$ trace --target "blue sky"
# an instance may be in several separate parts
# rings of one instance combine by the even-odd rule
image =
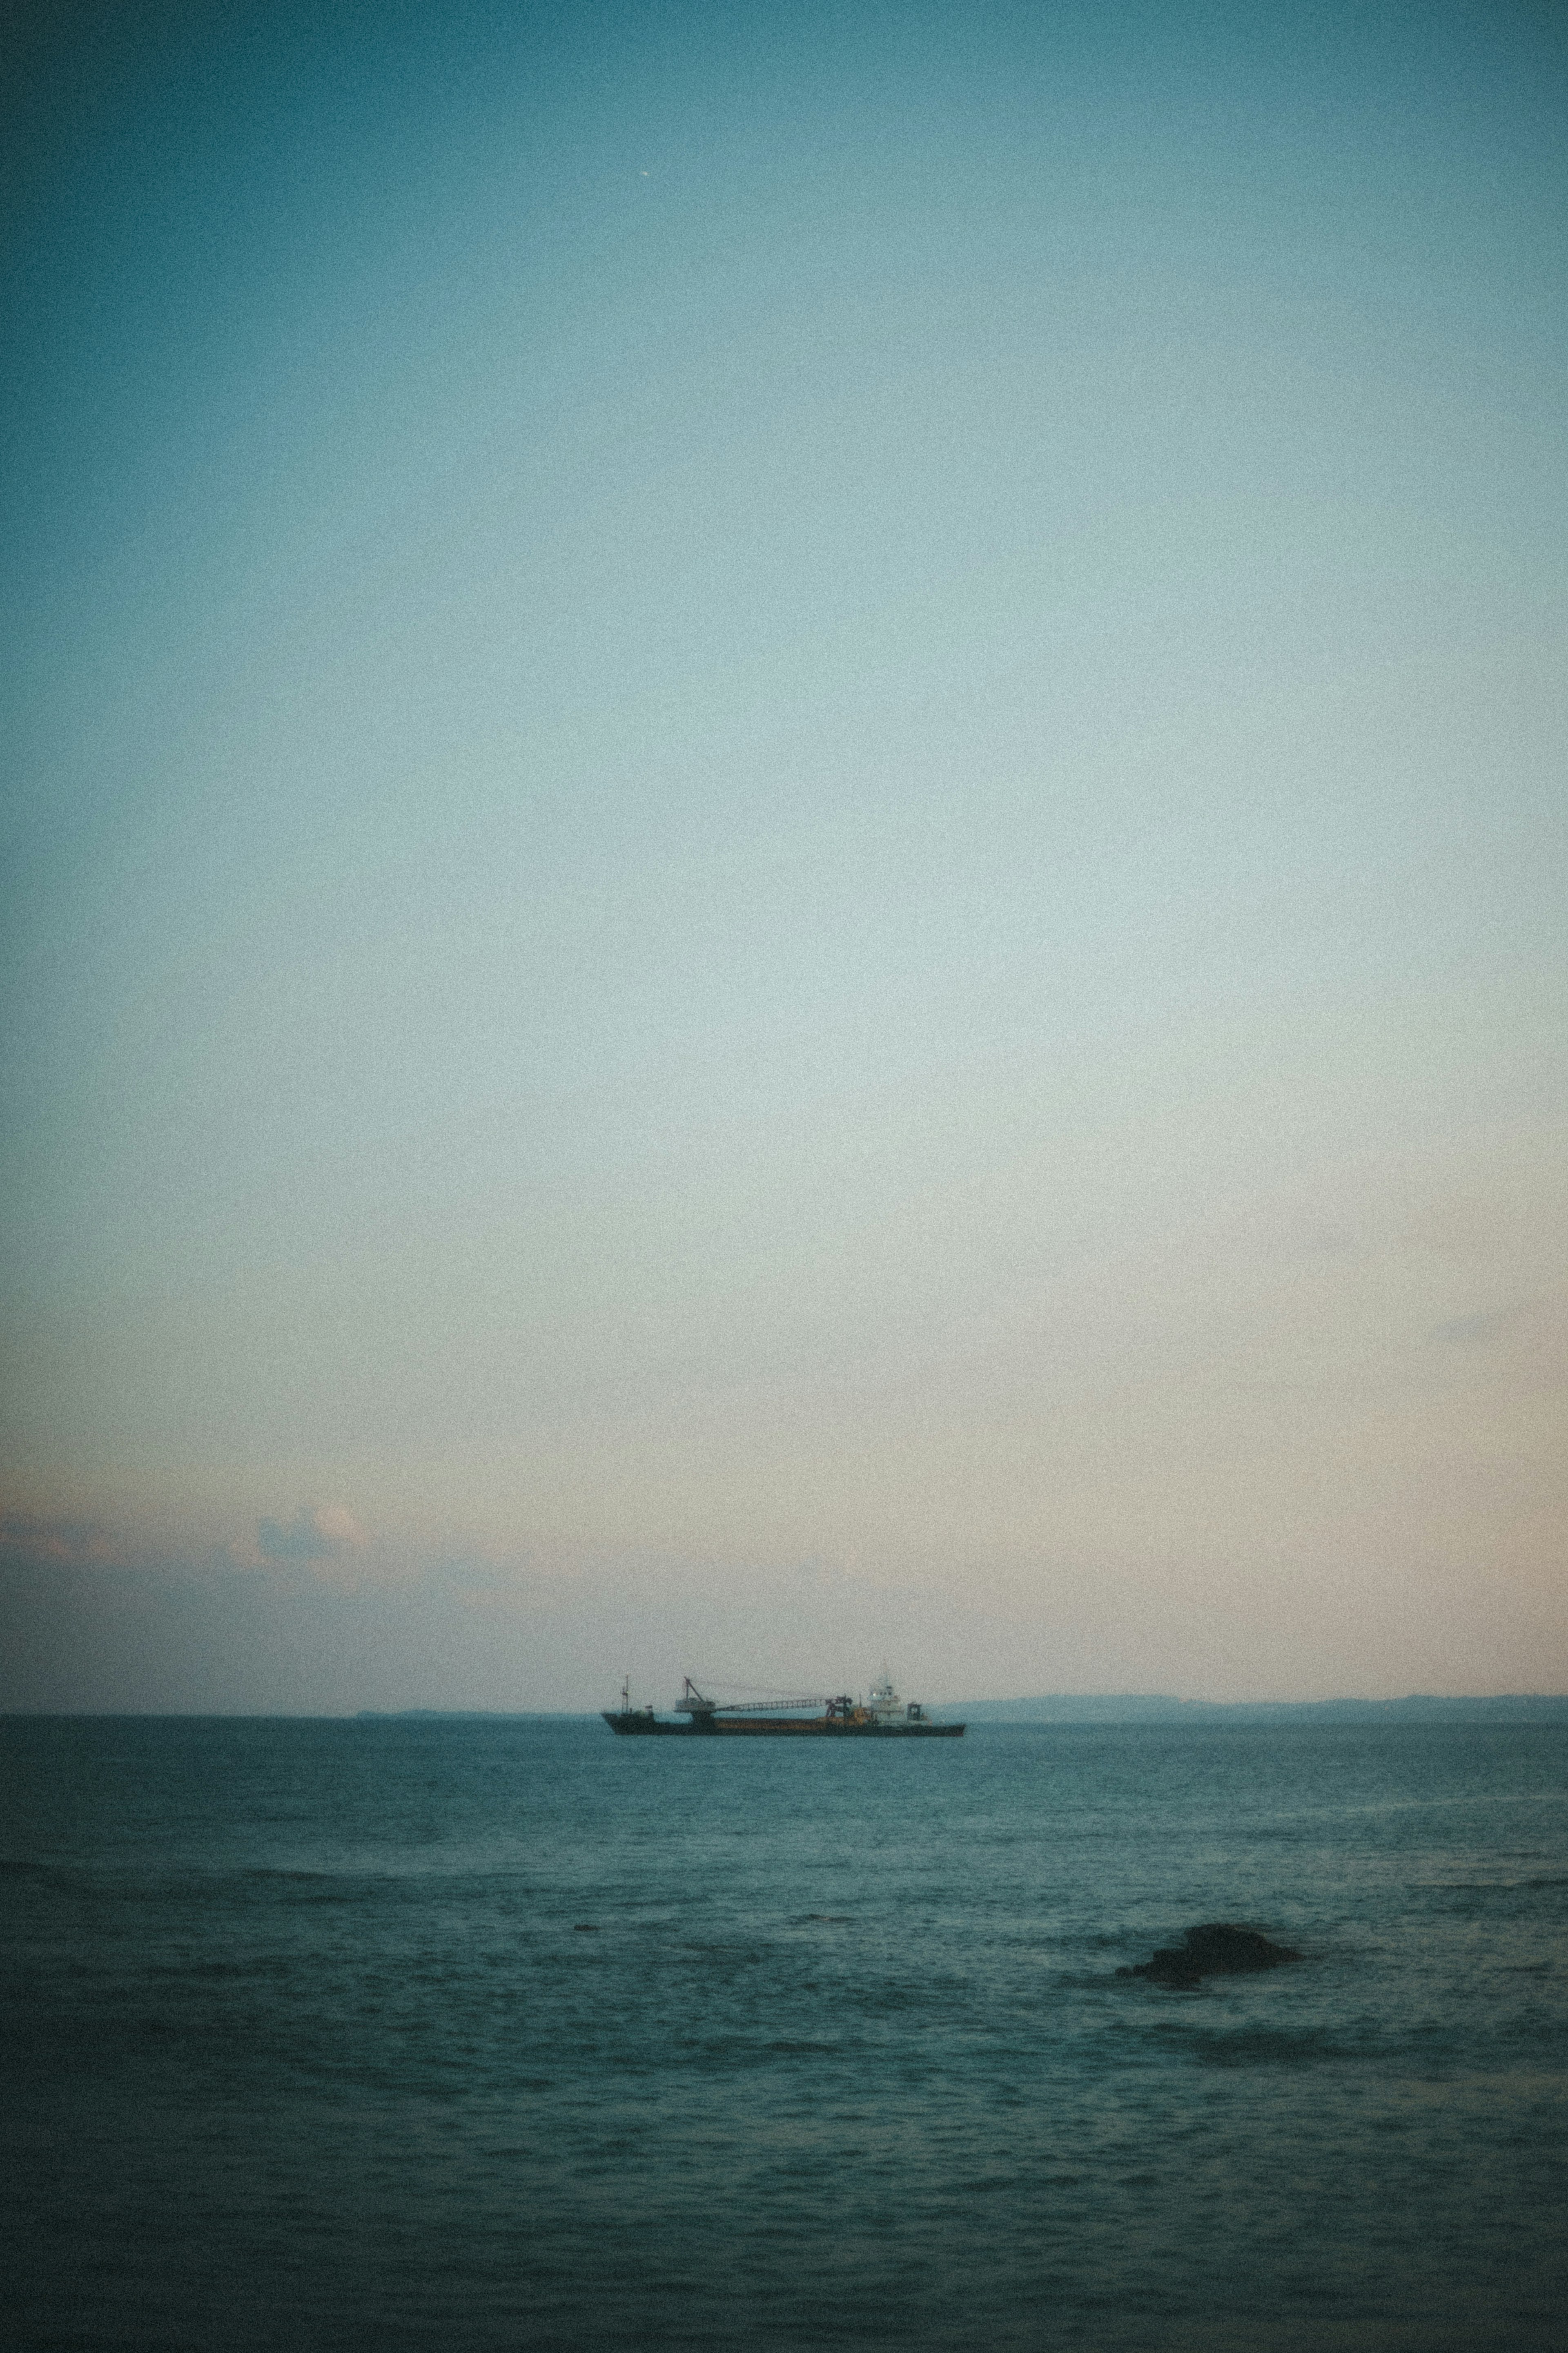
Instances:
[[[192,1612],[188,1704],[235,1691],[223,1594],[266,1588],[299,1653],[244,1704],[587,1703],[625,1667],[842,1682],[889,1648],[929,1692],[1172,1687],[1211,1696],[1568,1686],[1564,1535],[1564,37],[1552,12],[1526,8],[735,9],[132,12],[43,24],[15,82],[8,299],[5,925],[8,1544],[20,1619],[41,1625],[71,1577],[77,1654],[17,1689],[21,1704],[174,1704],[114,1648],[128,1591]],[[372,1613],[323,1681],[305,1627],[322,1591]]]

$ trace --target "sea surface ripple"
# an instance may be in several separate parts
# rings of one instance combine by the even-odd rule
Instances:
[[[579,2347],[848,2346],[1284,2353],[1559,2348],[1568,2284],[1568,1725],[978,1725],[956,1744],[622,1741],[594,1720],[15,1720],[2,1721],[6,2302],[20,2353],[192,2348],[568,2352]],[[1247,1920],[1303,1951],[1300,1967],[1174,1993],[1115,1973],[1194,1921]]]

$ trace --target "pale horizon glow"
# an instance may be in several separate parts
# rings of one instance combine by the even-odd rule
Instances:
[[[312,16],[187,14],[36,36],[12,96],[5,617],[4,1302],[3,1708],[581,1707],[713,1679],[836,1689],[880,1667],[932,1702],[1058,1691],[1259,1699],[1568,1690],[1568,868],[1565,421],[1568,40],[1547,10],[798,8],[693,6]]]

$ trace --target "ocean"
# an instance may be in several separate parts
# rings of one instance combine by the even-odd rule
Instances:
[[[3,1721],[5,2250],[9,2342],[26,2353],[374,2348],[380,2353],[631,2347],[1062,2348],[1062,2353],[1562,2348],[1568,2324],[1568,1724],[977,1725],[958,1743],[618,1741],[598,1719],[140,1720]],[[1303,1953],[1295,1967],[1175,1993],[1116,1973],[1197,1921],[1251,1922]]]

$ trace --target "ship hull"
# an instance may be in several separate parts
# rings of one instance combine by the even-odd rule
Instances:
[[[708,1737],[765,1737],[795,1736],[837,1738],[900,1739],[961,1736],[966,1729],[963,1724],[896,1723],[881,1725],[832,1717],[790,1718],[755,1717],[726,1720],[700,1719],[676,1723],[662,1721],[644,1711],[605,1712],[604,1718],[616,1735]]]

